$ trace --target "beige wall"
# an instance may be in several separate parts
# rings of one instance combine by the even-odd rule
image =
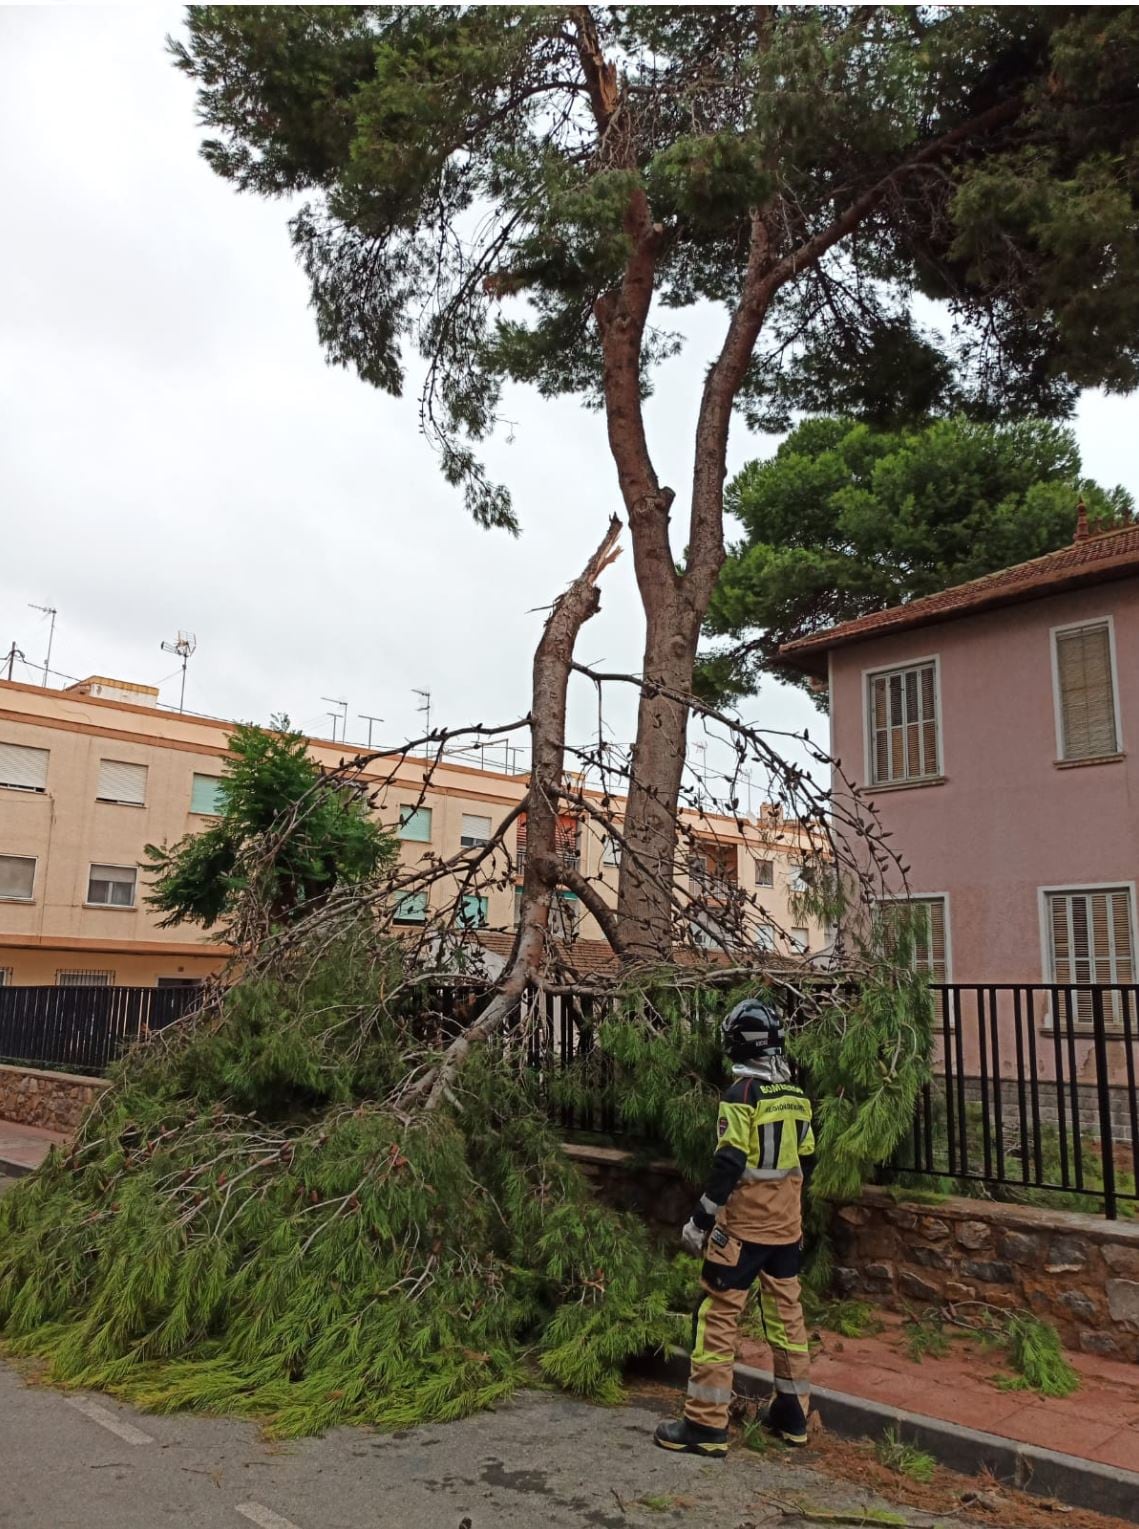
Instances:
[[[32,856],[37,862],[32,901],[0,900],[0,971],[13,983],[54,983],[59,970],[108,971],[120,985],[150,985],[161,977],[197,977],[219,966],[227,952],[195,928],[161,930],[143,900],[145,844],[174,841],[210,821],[190,811],[193,775],[220,775],[230,723],[160,711],[152,706],[0,681],[0,742],[46,749],[50,755],[45,793],[0,788],[0,855]],[[400,806],[422,800],[432,811],[431,843],[404,842],[401,857],[410,865],[427,853],[446,858],[459,852],[462,813],[481,813],[497,824],[525,795],[526,778],[447,762],[433,772],[430,787],[423,791],[425,763],[405,762],[379,798],[380,819],[395,828]],[[739,885],[756,896],[778,926],[790,928],[791,862],[799,834],[795,824],[783,829],[783,842],[765,846],[766,833],[754,824],[741,833],[734,819],[707,817],[699,831],[735,848]],[[138,891],[132,908],[92,907],[86,901],[91,864],[139,866]],[[145,806],[125,806],[96,801],[100,764],[105,758],[147,767]],[[584,824],[581,869],[614,902],[617,870],[603,865],[603,842],[594,824]],[[488,893],[490,926],[509,930],[514,923],[514,890],[509,884]],[[311,739],[311,751],[324,765],[335,766],[345,755],[344,745]],[[756,888],[755,857],[775,860],[774,887]],[[579,930],[584,937],[598,937],[597,925],[587,916]],[[819,949],[823,931],[810,928],[810,949]],[[390,767],[372,773],[374,785],[390,774]],[[450,895],[440,886],[431,899],[440,903]]]

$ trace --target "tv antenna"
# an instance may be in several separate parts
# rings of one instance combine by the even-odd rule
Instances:
[[[431,712],[431,693],[429,689],[413,689],[412,693],[422,698],[424,704],[415,709],[419,712],[425,714],[425,732],[429,740],[431,732],[430,716]],[[430,745],[428,741],[425,745],[425,752],[430,753]]]
[[[43,670],[43,679],[42,684],[45,689],[48,685],[55,625],[58,612],[56,608],[29,603],[29,608],[35,609],[50,617],[49,635],[46,655]]]
[[[8,666],[7,679],[11,682],[14,676],[14,662],[18,659],[24,662],[25,658],[23,651],[19,649],[14,640],[9,651],[5,656]]]
[[[385,720],[381,717],[368,714],[357,714],[359,719],[369,721],[367,746],[370,750],[372,746],[372,741],[373,725],[381,723]]]
[[[347,700],[322,696],[321,699],[338,708],[337,712],[328,714],[333,721],[332,742],[337,741],[336,732],[337,721],[342,722],[342,731],[341,742],[345,741],[348,711],[348,704]]]
[[[163,651],[179,656],[181,660],[181,683],[179,713],[183,712],[185,695],[187,667],[189,659],[196,652],[197,642],[195,634],[179,630],[176,642],[172,643],[163,641],[160,646]]]

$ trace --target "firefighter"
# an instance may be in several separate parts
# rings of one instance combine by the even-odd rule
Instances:
[[[764,999],[748,999],[735,1006],[721,1023],[722,1044],[732,1064],[733,1081],[721,1098],[712,1171],[698,1205],[681,1234],[685,1249],[704,1258],[700,1288],[705,1293],[695,1313],[690,1375],[683,1418],[659,1424],[653,1441],[662,1448],[714,1458],[726,1455],[738,1323],[753,1284],[758,1281],[760,1309],[765,1335],[773,1356],[774,1392],[761,1415],[763,1425],[790,1445],[806,1445],[809,1398],[809,1355],[799,1282],[802,1245],[802,1196],[814,1159],[811,1103],[793,1082],[784,1050],[784,1028],[776,1007]]]

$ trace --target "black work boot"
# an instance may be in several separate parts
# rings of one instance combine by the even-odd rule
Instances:
[[[808,1441],[806,1416],[798,1398],[791,1394],[777,1393],[760,1413],[759,1420],[762,1426],[788,1444],[797,1447],[804,1447]]]
[[[728,1432],[726,1428],[722,1429],[711,1428],[691,1421],[685,1416],[680,1419],[662,1422],[654,1432],[654,1443],[660,1447],[675,1452],[684,1452],[708,1458],[723,1458],[727,1451]]]

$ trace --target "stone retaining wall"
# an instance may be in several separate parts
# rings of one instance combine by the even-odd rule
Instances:
[[[837,1288],[843,1295],[862,1296],[896,1311],[977,1300],[1005,1309],[1027,1308],[1054,1323],[1067,1347],[1139,1362],[1139,1225],[1129,1221],[1112,1223],[1092,1216],[959,1198],[932,1205],[900,1202],[879,1189],[866,1189],[859,1203],[837,1208],[834,1220]]]
[[[900,1202],[878,1188],[867,1188],[858,1204],[837,1207],[834,1214],[837,1293],[865,1298],[898,1312],[976,1299],[1004,1309],[1026,1308],[1053,1322],[1067,1348],[1139,1362],[1139,1222],[1110,1222],[1093,1216],[961,1198],[925,1205]],[[674,1239],[693,1208],[694,1194],[670,1161],[643,1162],[624,1149],[568,1143],[563,1149],[583,1171],[607,1204],[639,1214],[655,1229]]]
[[[107,1080],[87,1076],[0,1064],[0,1120],[66,1133],[76,1130],[87,1111],[109,1085]]]

